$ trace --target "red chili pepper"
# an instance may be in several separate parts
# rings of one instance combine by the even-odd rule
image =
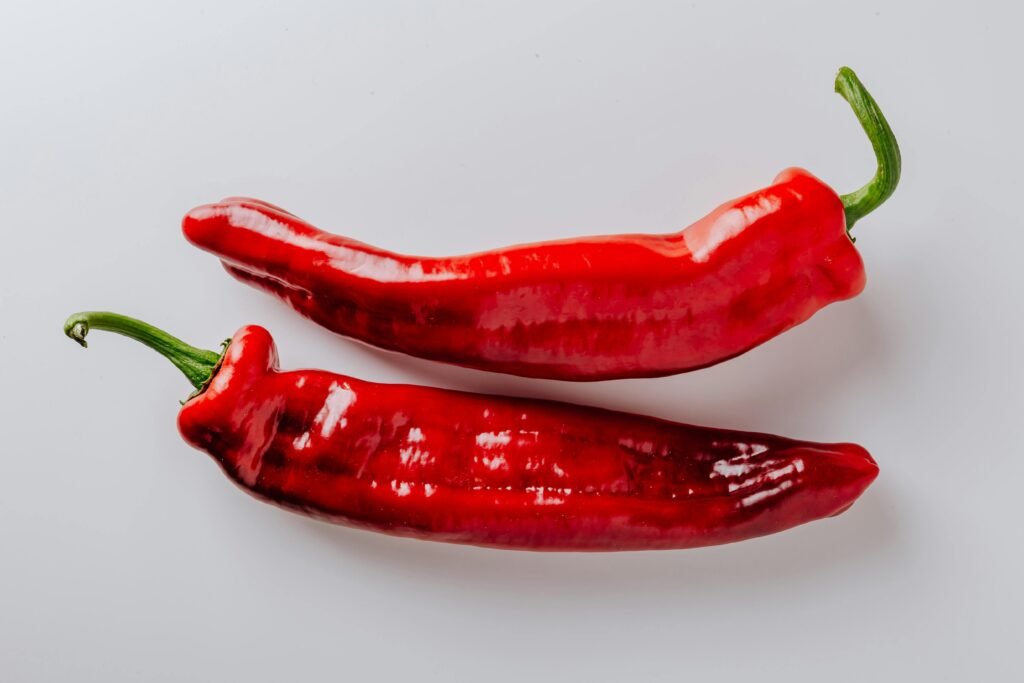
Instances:
[[[681,232],[671,234],[605,236],[528,245],[463,256],[435,258],[402,255],[319,230],[279,208],[254,199],[233,198],[194,209],[184,218],[183,229],[188,241],[217,255],[234,277],[279,296],[304,315],[334,331],[386,349],[460,365],[527,376],[573,380],[591,380],[666,375],[712,365],[744,352],[805,320],[827,304],[856,296],[866,284],[862,260],[847,233],[855,221],[881,204],[895,190],[900,170],[900,152],[888,124],[853,72],[844,68],[838,74],[835,88],[851,104],[873,144],[878,161],[876,177],[861,190],[842,197],[806,171],[791,168],[778,176],[772,186],[728,203]]]
[[[230,478],[255,497],[301,512],[358,527],[434,540],[536,550],[614,550],[694,547],[724,543],[764,535],[844,511],[877,476],[877,466],[865,449],[853,444],[817,444],[761,434],[696,427],[635,415],[545,401],[496,397],[405,385],[383,385],[318,370],[278,371],[276,349],[267,330],[256,326],[243,327],[220,354],[197,349],[144,323],[111,313],[74,314],[65,325],[66,334],[82,344],[90,327],[118,332],[155,348],[183,371],[198,391],[183,404],[177,423],[187,442],[213,456]]]

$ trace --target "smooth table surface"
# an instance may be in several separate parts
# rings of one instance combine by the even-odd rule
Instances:
[[[681,681],[1021,680],[1022,592],[1022,322],[1024,230],[1021,217],[1021,8],[1008,2],[291,3],[8,2],[0,11],[0,235],[0,413],[3,417],[0,487],[0,679],[7,681]],[[590,555],[517,553],[408,541],[326,525],[266,506],[239,492],[207,457],[183,444],[174,417],[189,386],[174,368],[141,346],[98,332],[86,352],[61,336],[61,323],[73,311],[98,308],[138,315],[198,345],[214,347],[245,322],[273,330],[285,367],[323,367],[370,379],[565,399],[697,423],[864,444],[880,462],[881,476],[860,502],[840,517],[747,543],[695,551]],[[180,236],[179,218],[195,205],[242,193],[277,203],[322,227],[403,251],[437,255],[572,235],[680,229],[724,201],[763,186],[786,166],[803,165],[843,193],[861,186],[874,169],[869,144],[831,82],[842,64],[852,65],[877,98],[902,143],[905,179],[892,200],[855,228],[869,275],[865,292],[745,356],[689,376],[580,385],[490,375],[374,351],[325,332],[270,298],[238,284]]]

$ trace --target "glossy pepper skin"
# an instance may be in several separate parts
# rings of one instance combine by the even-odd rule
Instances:
[[[852,444],[818,444],[762,434],[695,427],[652,418],[554,402],[496,397],[415,386],[377,384],[319,370],[278,371],[275,345],[266,329],[249,325],[234,335],[218,365],[207,357],[210,379],[193,378],[202,389],[183,404],[177,421],[187,442],[211,455],[240,487],[262,500],[334,522],[395,534],[433,540],[517,549],[597,551],[684,548],[720,544],[765,535],[844,511],[877,476],[877,466],[865,449]],[[89,325],[119,331],[91,313],[69,319],[69,334],[82,342]]]
[[[191,243],[218,256],[233,277],[280,297],[300,313],[335,332],[384,348],[438,361],[516,375],[578,381],[667,375],[712,365],[742,353],[804,321],[827,304],[856,296],[865,286],[864,264],[847,232],[855,220],[882,202],[894,190],[899,174],[899,152],[890,129],[868,93],[848,69],[837,77],[837,89],[850,101],[873,142],[880,166],[875,178],[860,191],[842,197],[807,171],[792,168],[780,174],[771,186],[725,204],[681,232],[656,235],[635,234],[583,238],[518,246],[456,257],[418,257],[399,254],[318,229],[282,209],[255,199],[233,198],[194,209],[183,220],[183,233]]]

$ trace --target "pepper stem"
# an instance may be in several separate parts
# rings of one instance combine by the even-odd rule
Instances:
[[[852,70],[847,67],[841,67],[836,77],[834,90],[849,103],[871,142],[877,161],[877,169],[873,178],[859,190],[840,196],[845,209],[847,231],[849,232],[857,221],[881,205],[895,191],[901,172],[901,155],[895,136],[875,101]]]
[[[137,319],[109,312],[89,311],[74,314],[68,318],[64,325],[64,333],[83,347],[87,347],[86,336],[91,328],[111,331],[135,339],[163,355],[183,373],[198,392],[207,385],[218,365],[222,354],[212,351],[196,348],[161,330]]]

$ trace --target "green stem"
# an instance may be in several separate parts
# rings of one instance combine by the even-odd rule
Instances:
[[[895,191],[901,172],[901,157],[899,147],[890,127],[875,101],[852,70],[847,67],[841,67],[836,77],[835,90],[849,103],[870,140],[877,160],[877,169],[873,178],[859,190],[840,196],[845,209],[847,229],[849,232],[856,222],[882,204]]]
[[[212,351],[196,348],[165,332],[148,324],[133,318],[109,312],[90,311],[77,313],[69,317],[64,325],[64,333],[84,347],[87,347],[86,336],[90,328],[111,331],[134,339],[157,351],[173,363],[199,392],[207,385],[218,365],[222,354]]]

